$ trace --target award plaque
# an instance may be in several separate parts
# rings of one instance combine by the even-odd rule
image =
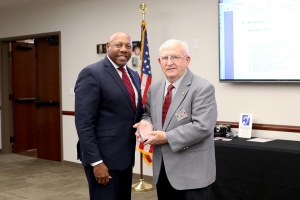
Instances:
[[[146,142],[148,140],[147,135],[154,130],[153,127],[153,125],[147,121],[145,120],[141,120],[139,123],[138,128],[137,126],[137,131],[139,135],[141,140],[144,142]]]

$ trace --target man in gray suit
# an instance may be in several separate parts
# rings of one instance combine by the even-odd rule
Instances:
[[[214,138],[213,132],[217,117],[217,110],[214,87],[210,82],[203,78],[194,74],[188,69],[190,61],[189,51],[185,42],[171,39],[163,43],[159,50],[160,56],[158,60],[165,75],[165,78],[156,83],[152,84],[149,89],[145,111],[143,119],[152,123],[156,131],[151,132],[147,136],[148,140],[143,145],[154,144],[153,157],[153,175],[154,183],[157,188],[158,200],[174,199],[187,200],[210,199],[210,192],[211,184],[215,181],[216,173],[215,161]],[[170,106],[164,104],[165,101],[171,102]],[[172,85],[172,89],[168,92],[169,85]],[[136,134],[140,142],[141,140],[136,132]],[[164,118],[163,110],[166,114]]]

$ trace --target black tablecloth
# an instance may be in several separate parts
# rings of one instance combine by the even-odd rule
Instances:
[[[216,181],[212,186],[212,191],[213,199],[226,200],[300,200],[300,142],[296,141],[278,140],[271,141],[264,143],[245,141],[249,139],[235,138],[231,141],[215,141],[216,157],[216,164],[217,172]]]

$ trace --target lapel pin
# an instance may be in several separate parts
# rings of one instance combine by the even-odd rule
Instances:
[[[182,92],[181,95],[184,96],[185,92]]]

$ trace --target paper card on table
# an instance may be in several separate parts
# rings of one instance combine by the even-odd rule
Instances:
[[[253,138],[246,141],[258,142],[262,142],[261,143],[272,141],[276,139],[264,138]]]
[[[239,124],[238,137],[245,138],[251,138],[252,124],[253,116],[252,114],[242,113],[241,112],[240,117]]]

